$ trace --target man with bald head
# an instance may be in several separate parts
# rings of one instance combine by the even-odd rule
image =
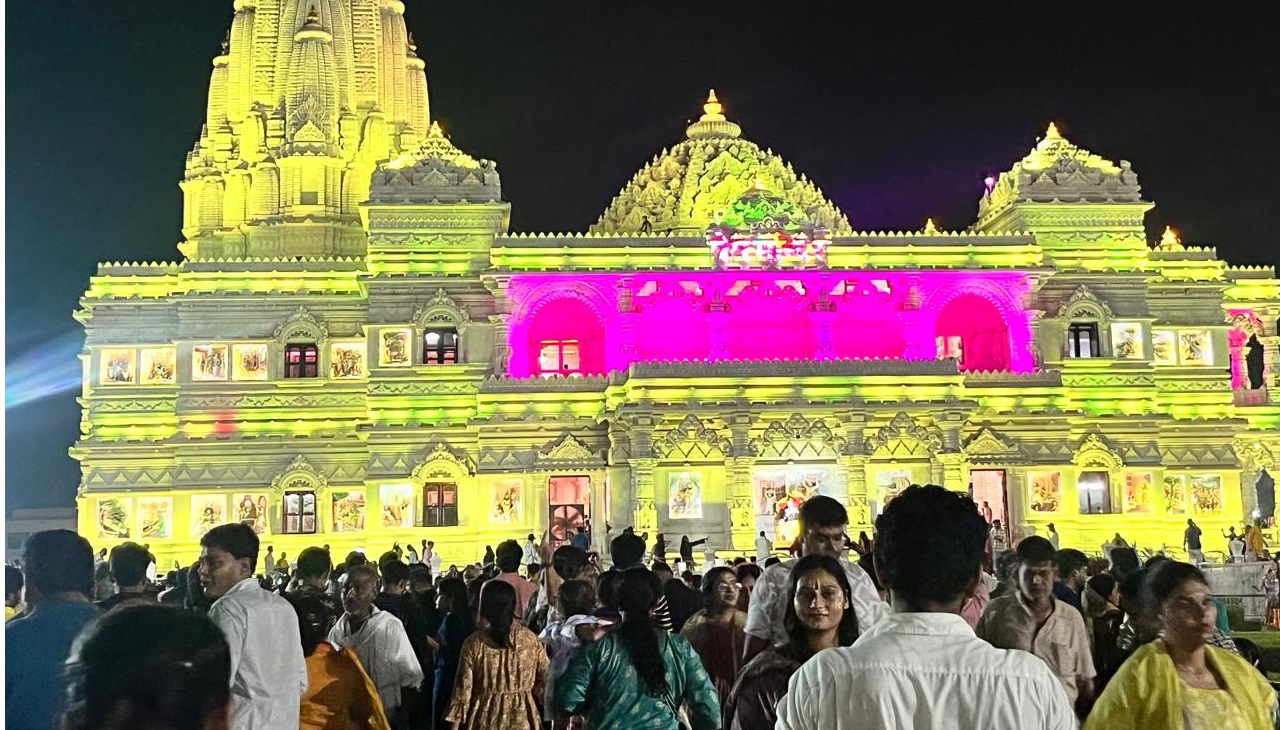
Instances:
[[[344,613],[330,632],[329,642],[340,648],[350,647],[356,654],[376,686],[386,712],[395,727],[405,727],[424,674],[401,621],[390,613],[379,610],[374,604],[380,588],[380,581],[374,565],[365,564],[352,567],[348,572],[342,599]]]

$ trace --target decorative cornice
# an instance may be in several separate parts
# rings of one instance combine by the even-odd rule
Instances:
[[[832,458],[839,456],[844,450],[847,441],[835,433],[822,418],[809,419],[798,413],[794,413],[784,421],[772,421],[758,437],[750,441],[751,455],[780,458],[804,458],[809,457]]]
[[[669,431],[661,438],[654,441],[652,447],[655,454],[662,458],[706,459],[711,458],[720,459],[733,456],[731,439],[709,428],[696,415],[688,414],[677,427]]]
[[[920,426],[906,411],[899,411],[887,425],[877,431],[872,438],[868,440],[868,451],[873,453],[882,449],[887,449],[892,442],[902,440],[912,440],[917,442],[931,454],[939,452],[942,448],[942,439],[935,429],[930,429]]]
[[[1017,446],[1006,441],[989,428],[984,426],[977,431],[964,445],[963,450],[967,455],[980,457],[1013,456],[1019,455],[1019,450]]]
[[[1120,455],[1104,440],[1095,432],[1091,432],[1078,444],[1071,462],[1082,469],[1093,468],[1099,468],[1109,471],[1114,471],[1124,467],[1124,462]]]
[[[306,489],[314,491],[318,494],[326,492],[329,487],[326,477],[317,469],[302,455],[297,455],[292,462],[273,478],[269,488],[271,492],[278,496],[282,495],[285,491]]]
[[[329,337],[327,324],[313,316],[305,305],[301,305],[273,331],[273,338],[283,341],[295,341],[301,339],[310,339],[318,343],[322,342]]]
[[[474,462],[464,453],[460,455],[443,442],[438,442],[430,452],[413,469],[410,476],[416,482],[421,483],[425,481],[443,476],[464,477],[474,476],[477,470]]]
[[[1080,316],[1082,312],[1095,316],[1104,321],[1110,321],[1114,316],[1111,309],[1107,303],[1096,295],[1088,285],[1081,284],[1072,293],[1058,308],[1057,317],[1063,319],[1070,319]]]

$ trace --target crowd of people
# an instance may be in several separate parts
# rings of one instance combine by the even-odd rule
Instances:
[[[698,541],[683,537],[675,571],[666,561],[665,539],[653,547],[629,529],[611,540],[607,559],[590,552],[584,531],[551,551],[530,536],[489,547],[480,563],[444,570],[432,543],[391,549],[372,561],[357,550],[336,564],[327,546],[306,548],[290,563],[243,524],[218,525],[202,537],[200,561],[168,575],[163,593],[150,578],[155,561],[146,546],[125,542],[96,564],[91,544],[68,530],[36,533],[26,543],[20,570],[6,569],[6,727],[16,728],[200,730],[278,728],[453,728],[473,730],[718,730],[865,728],[1039,728],[1229,730],[1280,727],[1276,692],[1233,640],[1199,567],[1155,556],[1142,564],[1133,547],[1113,545],[1105,562],[1060,545],[1055,531],[1006,544],[970,497],[934,486],[911,486],[883,507],[872,534],[849,540],[847,511],[836,499],[818,495],[802,504],[796,554],[783,561],[761,533],[755,558],[695,568],[692,552]]]

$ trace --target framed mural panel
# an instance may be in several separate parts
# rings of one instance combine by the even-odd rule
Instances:
[[[1222,482],[1220,474],[1194,474],[1189,476],[1189,486],[1192,511],[1196,514],[1219,514],[1222,510]]]
[[[105,385],[129,385],[137,383],[137,376],[134,350],[125,348],[104,348],[100,354],[100,370],[99,383]]]
[[[379,493],[381,508],[381,523],[384,528],[410,528],[414,527],[415,508],[414,504],[415,486],[411,484],[388,484],[380,486]]]
[[[910,469],[881,469],[876,472],[875,483],[875,501],[873,507],[873,518],[878,516],[896,496],[912,484],[913,474]]]
[[[354,532],[364,530],[366,505],[365,494],[361,491],[333,491],[332,496],[332,526],[334,532]]]
[[[1184,365],[1211,365],[1213,359],[1210,339],[1208,331],[1200,330],[1184,330],[1179,332],[1179,347],[1178,352],[1179,362]]]
[[[264,344],[248,344],[246,345],[233,345],[232,350],[232,380],[241,381],[263,381],[268,380],[268,347]]]
[[[833,488],[833,469],[827,466],[793,465],[782,465],[775,467],[760,467],[752,470],[753,492],[756,507],[757,529],[772,532],[774,544],[789,544],[799,535],[799,508],[807,498],[820,494],[830,496]]]
[[[173,507],[173,499],[168,497],[138,497],[137,502],[137,514],[139,539],[164,538],[172,537]]]
[[[192,381],[225,381],[228,377],[228,345],[195,345],[192,350]]]
[[[227,522],[226,516],[227,494],[196,494],[191,497],[192,536],[201,537],[214,527]]]
[[[1154,476],[1149,472],[1129,472],[1124,474],[1123,513],[1152,513],[1153,484]]]
[[[1142,331],[1139,324],[1119,322],[1111,324],[1112,347],[1116,358],[1123,359],[1139,359],[1143,358]]]
[[[133,512],[132,499],[127,497],[98,498],[96,505],[97,513],[97,526],[96,533],[98,538],[107,539],[129,539],[133,533],[131,529]]]
[[[680,471],[668,473],[668,515],[670,519],[701,519],[703,515],[702,492],[703,481],[701,473],[696,471]]]
[[[265,534],[267,523],[267,495],[263,493],[234,493],[232,497],[235,521],[251,526],[256,534]]]
[[[171,347],[161,348],[144,348],[140,350],[140,365],[139,369],[140,381],[143,385],[164,384],[172,384],[176,382],[176,358],[175,349]]]
[[[491,486],[491,495],[493,504],[491,509],[490,522],[501,524],[523,523],[523,512],[524,478],[505,478],[494,481]]]
[[[367,373],[366,364],[366,344],[362,341],[332,343],[330,347],[330,358],[331,378],[336,379],[360,379],[366,377]]]
[[[379,331],[379,366],[388,367],[401,367],[410,365],[412,356],[412,330],[405,328],[403,329],[388,329]]]
[[[1063,503],[1062,486],[1062,473],[1057,471],[1028,472],[1029,511],[1039,513],[1054,513],[1060,511]]]
[[[1177,338],[1174,331],[1168,330],[1152,330],[1152,345],[1153,349],[1152,358],[1154,363],[1158,365],[1177,365]]]
[[[1188,481],[1186,475],[1176,474],[1166,474],[1163,478],[1164,500],[1166,513],[1170,515],[1182,515],[1186,513],[1187,497],[1187,485]]]

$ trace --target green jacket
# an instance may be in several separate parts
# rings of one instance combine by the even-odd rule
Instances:
[[[590,730],[675,730],[678,726],[677,716],[665,696],[650,694],[637,673],[628,650],[615,633],[579,649],[555,685],[554,705],[559,712],[587,715]],[[721,726],[721,713],[717,692],[697,655],[687,640],[678,635],[658,632],[670,695],[677,702],[685,705],[694,730],[715,730]]]

